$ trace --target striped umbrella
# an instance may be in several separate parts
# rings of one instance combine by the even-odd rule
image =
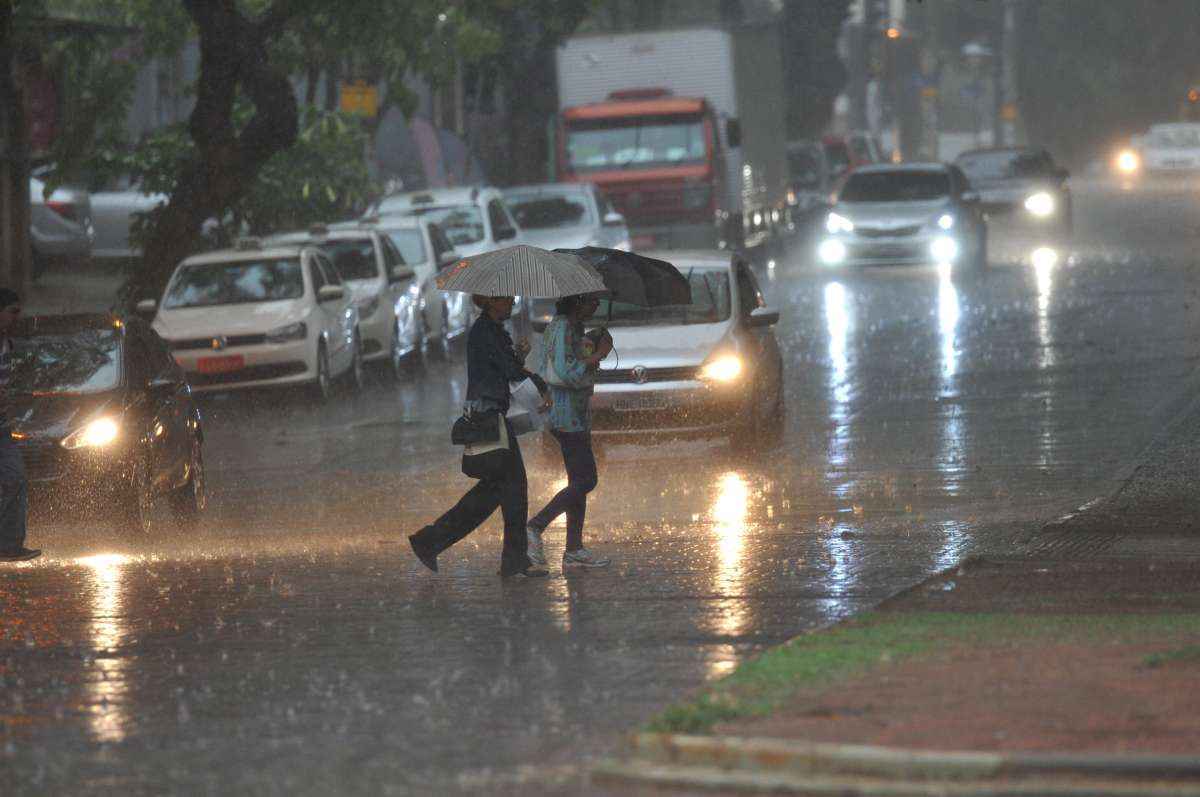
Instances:
[[[519,245],[484,253],[463,259],[446,267],[437,275],[436,284],[442,291],[454,291],[487,296],[521,296],[529,298],[552,298],[607,291],[602,277],[594,267],[578,256],[550,251],[527,245]]]

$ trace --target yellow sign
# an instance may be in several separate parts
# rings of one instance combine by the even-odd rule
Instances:
[[[357,114],[369,117],[373,117],[377,114],[379,102],[378,91],[375,86],[369,85],[362,81],[356,81],[350,84],[343,84],[340,89],[340,110],[347,113]]]
[[[1012,103],[1004,103],[1001,107],[1001,118],[1005,121],[1011,122],[1016,120],[1018,116],[1018,110],[1016,104]]]

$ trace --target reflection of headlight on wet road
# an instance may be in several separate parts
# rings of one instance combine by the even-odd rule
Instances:
[[[1055,249],[1048,247],[1040,247],[1031,252],[1031,262],[1034,267],[1038,269],[1046,269],[1051,268],[1058,263],[1058,254]]]
[[[1034,216],[1045,217],[1052,215],[1055,211],[1055,200],[1049,193],[1042,191],[1030,195],[1025,201],[1024,204],[1025,209]]]
[[[842,232],[853,232],[854,228],[854,224],[847,218],[835,212],[830,212],[827,217],[825,225],[827,231],[831,234],[836,234]]]
[[[737,355],[723,355],[711,361],[703,366],[700,371],[700,376],[704,379],[719,382],[733,382],[741,376],[743,368],[742,360]]]
[[[958,257],[959,251],[959,247],[956,241],[952,238],[948,236],[939,236],[933,240],[930,246],[930,251],[934,260],[939,263],[949,263],[954,261]]]
[[[62,440],[61,445],[68,449],[76,449],[88,447],[97,448],[109,445],[116,439],[119,433],[119,426],[112,418],[100,418],[92,421],[82,428],[72,433]]]
[[[831,265],[838,264],[844,261],[846,256],[846,247],[844,243],[838,240],[831,239],[823,241],[819,246],[818,251],[818,255],[822,263]]]
[[[1116,157],[1115,164],[1117,171],[1126,175],[1131,175],[1137,172],[1141,166],[1141,160],[1137,153],[1132,150],[1123,150]]]

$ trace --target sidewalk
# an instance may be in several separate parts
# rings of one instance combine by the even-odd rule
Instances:
[[[117,293],[124,275],[109,265],[96,263],[81,271],[48,270],[29,290],[28,295],[24,297],[24,311],[27,315],[44,314],[60,314],[82,312],[105,312],[115,304]]]
[[[820,794],[1043,794],[1200,795],[1200,537],[1193,508],[1200,506],[1200,405],[1198,400],[1166,429],[1119,492],[1062,521],[1050,525],[1005,559],[969,560],[891,599],[867,615],[796,639],[744,665],[727,678],[665,712],[629,740],[624,757],[604,762],[592,772],[595,783],[721,791]]]

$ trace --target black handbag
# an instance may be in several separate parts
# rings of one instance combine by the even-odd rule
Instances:
[[[451,442],[455,445],[470,445],[482,443],[497,442],[500,437],[499,425],[500,421],[500,415],[499,411],[493,411],[465,413],[454,422],[451,432]]]

